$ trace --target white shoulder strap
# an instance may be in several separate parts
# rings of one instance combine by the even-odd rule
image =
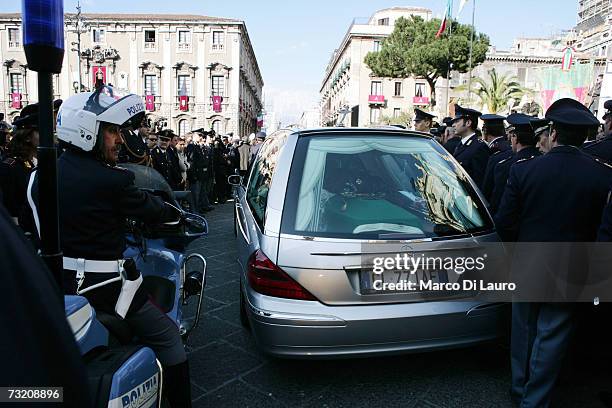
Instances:
[[[31,173],[30,177],[27,190],[27,199],[32,211],[33,216],[38,234],[40,239],[40,223],[37,209],[36,205],[33,200],[32,195],[32,190],[34,181],[36,176],[37,170],[35,170]]]

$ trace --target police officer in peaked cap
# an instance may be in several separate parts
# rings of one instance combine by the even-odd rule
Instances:
[[[504,121],[506,117],[494,114],[481,115],[481,119],[484,123],[482,127],[483,136],[489,147],[491,154],[486,167],[482,191],[487,199],[490,200],[493,188],[493,170],[496,164],[512,155],[511,145],[506,136]]]
[[[604,105],[606,112],[603,117],[604,123],[604,131],[605,135],[602,139],[583,145],[583,151],[608,163],[608,164],[612,164],[612,100],[607,100]]]
[[[531,118],[531,124],[532,128],[537,141],[536,146],[540,152],[540,153],[544,154],[548,153],[551,149],[550,130],[550,126],[551,122],[544,118]]]
[[[490,202],[492,213],[495,213],[501,201],[506,185],[511,168],[515,163],[521,160],[534,158],[541,155],[536,146],[537,141],[531,123],[532,117],[521,113],[513,113],[506,120],[509,124],[508,133],[510,136],[512,154],[495,165],[493,172],[493,177],[492,190]]]
[[[168,183],[171,187],[173,178],[171,168],[170,156],[168,150],[172,136],[172,131],[166,129],[157,133],[158,139],[158,145],[151,150],[151,161],[152,167],[160,173]]]
[[[461,138],[460,142],[452,154],[472,178],[478,187],[482,187],[487,164],[491,153],[489,148],[485,142],[478,138],[476,131],[478,127],[478,119],[482,114],[478,111],[455,105],[455,116],[452,120],[452,125],[457,136]]]
[[[415,114],[414,123],[414,130],[421,132],[429,133],[432,127],[433,119],[435,116],[420,109],[416,108],[414,110]]]
[[[597,130],[599,122],[589,110],[577,101],[566,98],[554,102],[546,113],[546,119],[552,122],[550,134],[551,150],[546,155],[519,160],[512,166],[500,207],[495,216],[495,223],[499,234],[504,240],[533,243],[560,242],[590,242],[595,241],[612,179],[612,167],[580,150],[589,133]],[[511,360],[512,381],[511,392],[514,401],[520,403],[522,408],[550,406],[552,391],[558,376],[574,324],[574,307],[572,303],[522,303],[514,302],[512,308]],[[523,246],[515,248],[511,265],[513,276],[520,276],[521,271],[531,271],[527,282],[548,282],[556,277],[549,275],[558,272],[560,253],[552,253],[538,256]]]

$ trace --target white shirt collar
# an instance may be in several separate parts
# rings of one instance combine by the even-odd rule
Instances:
[[[474,133],[471,134],[462,138],[461,141],[461,142],[464,146],[470,138],[476,134]]]

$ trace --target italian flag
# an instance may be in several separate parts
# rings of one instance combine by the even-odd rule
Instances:
[[[447,28],[448,21],[451,17],[452,13],[452,0],[448,0],[447,5],[445,12],[445,14],[442,20],[441,25],[436,35],[436,38],[439,38],[446,30],[446,26]]]
[[[567,47],[567,48],[563,50],[562,67],[562,71],[566,71],[566,72],[571,70],[574,58],[574,51],[571,47]]]

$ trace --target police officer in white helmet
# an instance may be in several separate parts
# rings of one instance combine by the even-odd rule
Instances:
[[[142,279],[136,270],[137,279],[119,278],[133,260],[124,260],[126,216],[150,223],[177,221],[180,211],[156,197],[138,189],[134,184],[134,173],[116,166],[119,152],[122,142],[121,131],[124,127],[140,123],[145,110],[140,96],[131,94],[120,97],[112,87],[102,86],[92,93],[81,93],[68,98],[60,108],[57,118],[57,136],[66,149],[58,161],[58,193],[61,248],[64,256],[64,286],[66,294],[82,294],[98,312],[122,317],[142,343],[152,348],[164,367],[164,390],[172,407],[191,407],[189,370],[186,354],[176,325],[159,309],[150,302],[144,289],[140,284]],[[30,180],[28,196],[37,226],[38,181],[35,171]]]

